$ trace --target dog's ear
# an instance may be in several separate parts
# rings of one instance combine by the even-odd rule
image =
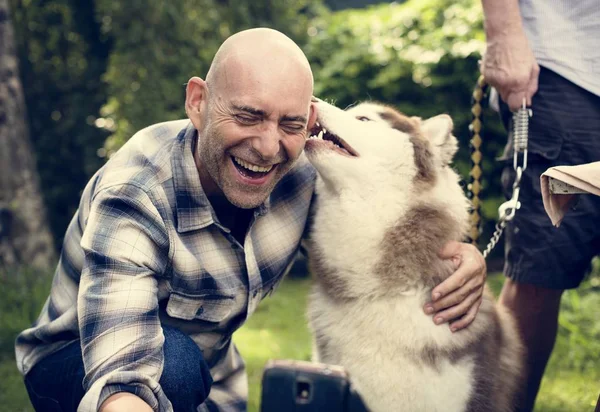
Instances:
[[[458,143],[456,137],[452,134],[453,124],[451,117],[445,114],[441,114],[422,121],[421,126],[422,133],[431,143],[433,147],[432,148],[439,156],[442,164],[449,164],[452,160],[454,155],[458,149]]]

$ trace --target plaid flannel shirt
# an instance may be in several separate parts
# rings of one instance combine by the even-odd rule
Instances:
[[[227,228],[220,224],[201,187],[192,152],[198,134],[189,121],[181,120],[151,126],[134,135],[90,181],[85,189],[77,212],[69,226],[49,297],[36,323],[17,337],[16,356],[19,369],[25,375],[41,358],[80,338],[86,374],[84,381],[86,392],[78,411],[95,411],[110,394],[133,389],[156,411],[171,411],[172,407],[159,385],[163,364],[163,343],[162,324],[172,325],[185,331],[197,343],[210,367],[214,382],[208,399],[199,410],[246,411],[247,385],[244,363],[231,340],[232,333],[253,313],[261,299],[273,290],[293,261],[303,235],[314,189],[315,172],[303,155],[276,187],[267,201],[256,210],[243,245],[238,243]]]

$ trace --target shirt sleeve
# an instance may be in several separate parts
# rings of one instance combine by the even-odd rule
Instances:
[[[81,242],[86,257],[81,276],[77,305],[81,342],[85,371],[84,386],[87,392],[79,406],[78,412],[96,411],[103,401],[116,392],[131,392],[140,397],[156,411],[171,411],[172,407],[158,383],[163,369],[163,345],[164,339],[158,315],[157,276],[166,271],[169,246],[168,235],[162,218],[147,193],[134,185],[119,185],[102,190],[93,199]]]

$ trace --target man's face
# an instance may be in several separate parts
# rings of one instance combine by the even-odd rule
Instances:
[[[286,62],[280,62],[279,66],[266,72],[246,68],[229,66],[218,81],[223,82],[210,97],[199,136],[198,153],[201,180],[207,195],[224,195],[231,204],[242,208],[254,208],[264,202],[275,186],[291,168],[303,150],[311,110],[310,103],[312,85],[295,67],[280,67]]]

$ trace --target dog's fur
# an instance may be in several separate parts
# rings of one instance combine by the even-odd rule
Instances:
[[[513,321],[486,290],[476,320],[465,329],[452,334],[448,325],[437,325],[421,309],[430,298],[431,290],[453,272],[455,265],[438,257],[438,253],[449,240],[464,240],[468,226],[468,202],[460,186],[457,174],[448,166],[457,148],[450,117],[442,115],[426,120],[405,116],[390,107],[368,103],[343,111],[320,100],[317,104],[320,125],[313,132],[326,128],[325,139],[342,138],[338,143],[357,156],[345,155],[328,140],[310,139],[306,145],[306,155],[318,172],[314,217],[308,244],[311,270],[316,280],[309,302],[309,322],[313,333],[315,361],[344,366],[367,406],[373,412],[416,411],[511,411],[522,365],[522,350]]]

